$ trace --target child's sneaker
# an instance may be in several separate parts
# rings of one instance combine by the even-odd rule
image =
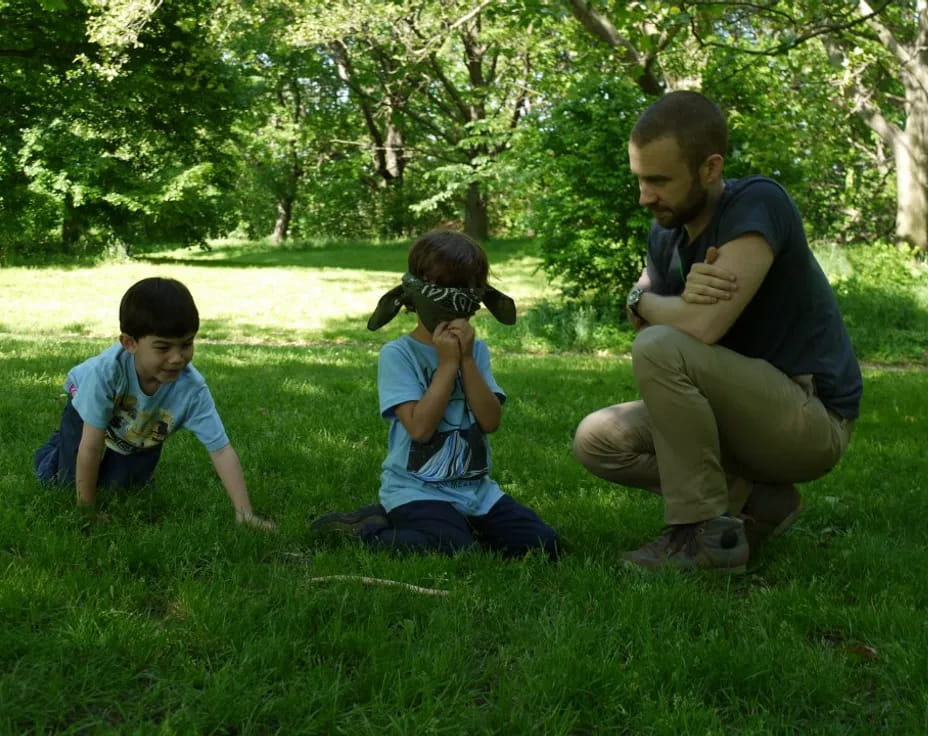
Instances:
[[[744,524],[740,519],[727,516],[719,517],[692,524],[675,525],[667,528],[659,538],[637,550],[622,555],[624,561],[649,570],[657,570],[664,567],[674,567],[682,569],[707,569],[740,574],[745,571],[749,555],[749,549],[744,530]]]
[[[389,522],[384,507],[379,504],[371,504],[351,512],[330,512],[314,520],[310,525],[310,531],[313,535],[324,536],[349,536],[360,537],[363,531],[369,528],[374,530],[389,527]]]

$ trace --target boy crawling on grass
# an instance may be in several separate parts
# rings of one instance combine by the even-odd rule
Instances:
[[[514,301],[487,285],[488,263],[484,251],[471,238],[457,232],[435,231],[420,238],[411,248],[402,284],[384,295],[367,325],[373,331],[393,319],[403,306],[417,314],[418,322],[413,331],[385,345],[379,356],[378,383],[381,415],[390,422],[387,456],[382,467],[380,502],[351,513],[332,512],[314,521],[311,528],[316,534],[340,534],[359,538],[371,546],[450,553],[480,544],[510,557],[539,548],[553,558],[557,555],[558,535],[530,509],[506,495],[490,477],[491,455],[487,435],[499,427],[505,394],[494,381],[487,344],[477,339],[469,320],[483,302],[500,322],[511,324],[516,320]]]
[[[166,437],[182,427],[190,429],[205,446],[234,507],[237,521],[269,531],[275,525],[253,514],[239,459],[228,439],[209,390],[201,374],[191,364],[199,322],[198,311],[189,290],[177,280],[155,277],[138,281],[122,297],[119,313],[121,334],[117,344],[71,369],[64,385],[68,397],[59,428],[35,454],[35,471],[41,482],[76,488],[77,505],[93,508],[99,486],[131,487],[144,486],[152,479]]]

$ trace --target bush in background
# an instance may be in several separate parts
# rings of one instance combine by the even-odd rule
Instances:
[[[629,172],[627,161],[627,141],[631,129],[646,101],[634,85],[615,77],[597,77],[584,80],[567,91],[561,102],[536,121],[537,149],[532,169],[539,191],[530,220],[540,240],[544,267],[548,274],[563,279],[565,295],[576,297],[590,291],[613,297],[626,292],[642,271],[650,215],[638,205],[637,183]]]

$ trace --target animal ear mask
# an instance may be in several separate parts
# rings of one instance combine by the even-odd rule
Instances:
[[[416,312],[429,332],[433,332],[440,322],[461,318],[469,318],[479,309],[481,301],[496,319],[504,324],[511,325],[516,322],[516,309],[514,300],[490,286],[479,288],[460,288],[440,286],[414,277],[407,272],[402,278],[402,283],[382,296],[367,323],[368,330],[376,330],[392,320],[404,305]]]

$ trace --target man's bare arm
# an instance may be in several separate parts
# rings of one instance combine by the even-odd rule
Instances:
[[[672,326],[708,344],[713,344],[724,336],[755,295],[773,262],[773,250],[763,237],[755,233],[750,233],[721,245],[715,266],[733,274],[739,288],[730,294],[732,298],[709,304],[692,304],[679,297],[664,297],[649,293],[644,294],[638,304],[638,310],[642,318],[650,324],[662,324]]]
[[[737,279],[734,274],[716,265],[719,253],[719,249],[713,246],[708,248],[704,262],[697,262],[692,265],[686,279],[684,291],[680,296],[685,301],[692,304],[712,304],[721,299],[731,299],[732,293],[738,289]]]

